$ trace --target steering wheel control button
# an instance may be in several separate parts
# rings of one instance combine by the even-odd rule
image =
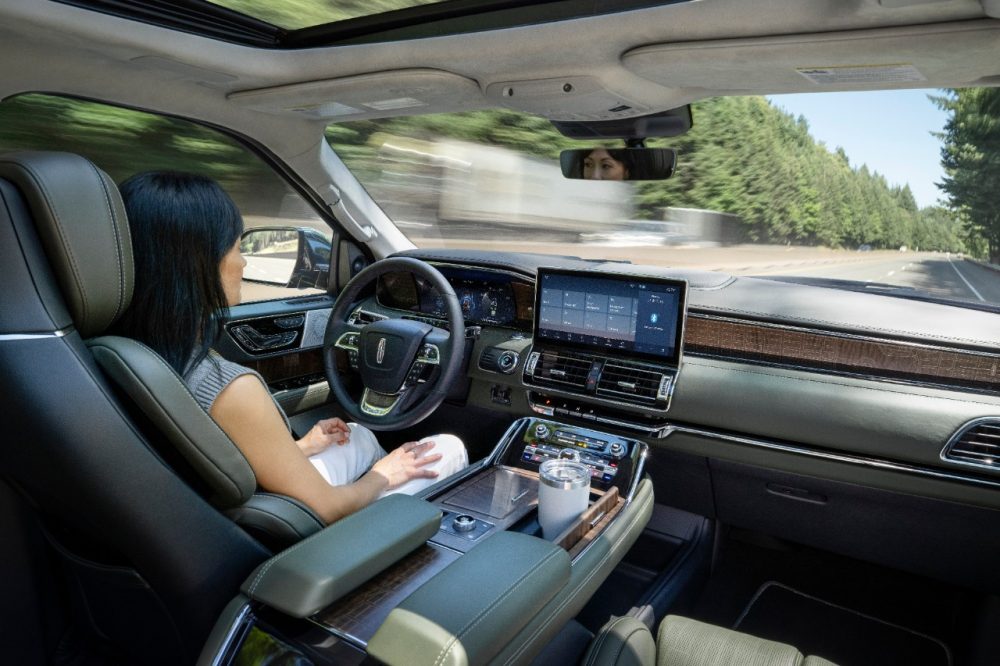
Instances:
[[[431,344],[424,344],[417,356],[418,360],[424,363],[433,364],[439,364],[440,360],[440,356],[438,346]]]
[[[452,525],[456,532],[464,533],[465,532],[469,532],[475,529],[477,521],[472,515],[462,514],[455,517],[452,522]]]

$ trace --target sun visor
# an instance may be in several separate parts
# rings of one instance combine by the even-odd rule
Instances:
[[[431,69],[408,69],[372,73],[347,77],[235,92],[228,95],[228,100],[251,109],[280,115],[295,114],[312,119],[336,122],[357,119],[475,109],[485,107],[485,97],[476,81],[453,73]]]
[[[870,89],[954,87],[958,81],[974,86],[1000,73],[1000,20],[962,22],[942,25],[704,42],[694,42],[643,46],[627,52],[622,57],[623,67],[637,75],[670,88],[703,88],[718,92],[791,93]],[[955,43],[961,43],[967,57],[954,59]]]

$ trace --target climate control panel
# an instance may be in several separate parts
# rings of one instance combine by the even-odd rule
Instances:
[[[546,460],[564,458],[576,460],[590,468],[592,485],[604,489],[614,485],[625,491],[630,482],[636,456],[641,445],[633,440],[585,428],[539,419],[528,419],[520,441],[508,451],[507,463],[536,471]]]

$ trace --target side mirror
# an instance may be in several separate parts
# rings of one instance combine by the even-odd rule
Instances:
[[[245,231],[240,240],[240,251],[248,263],[243,273],[245,280],[296,289],[316,288],[327,289],[330,266],[331,244],[319,231],[305,227],[260,227]]]
[[[676,163],[677,154],[673,148],[616,148],[596,147],[594,148],[561,151],[560,164],[564,178],[596,180],[663,180],[672,176]]]

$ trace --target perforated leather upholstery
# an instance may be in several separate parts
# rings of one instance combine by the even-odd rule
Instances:
[[[67,153],[24,151],[0,155],[0,178],[16,186],[20,197],[10,197],[10,206],[28,203],[22,216],[31,218],[45,256],[55,278],[53,286],[37,280],[35,288],[48,317],[47,330],[77,328],[103,372],[123,390],[207,487],[208,500],[268,545],[282,547],[318,530],[324,525],[312,510],[291,499],[269,495],[254,500],[257,485],[253,471],[239,449],[198,404],[180,377],[153,351],[134,340],[113,336],[98,337],[114,324],[132,301],[134,270],[129,227],[120,194],[110,177],[83,157]]]
[[[600,629],[592,641],[582,662],[582,666],[836,666],[831,662],[816,656],[805,657],[793,646],[752,636],[684,617],[672,615],[666,617],[660,625],[655,646],[650,630],[640,621],[631,617],[614,617]]]

